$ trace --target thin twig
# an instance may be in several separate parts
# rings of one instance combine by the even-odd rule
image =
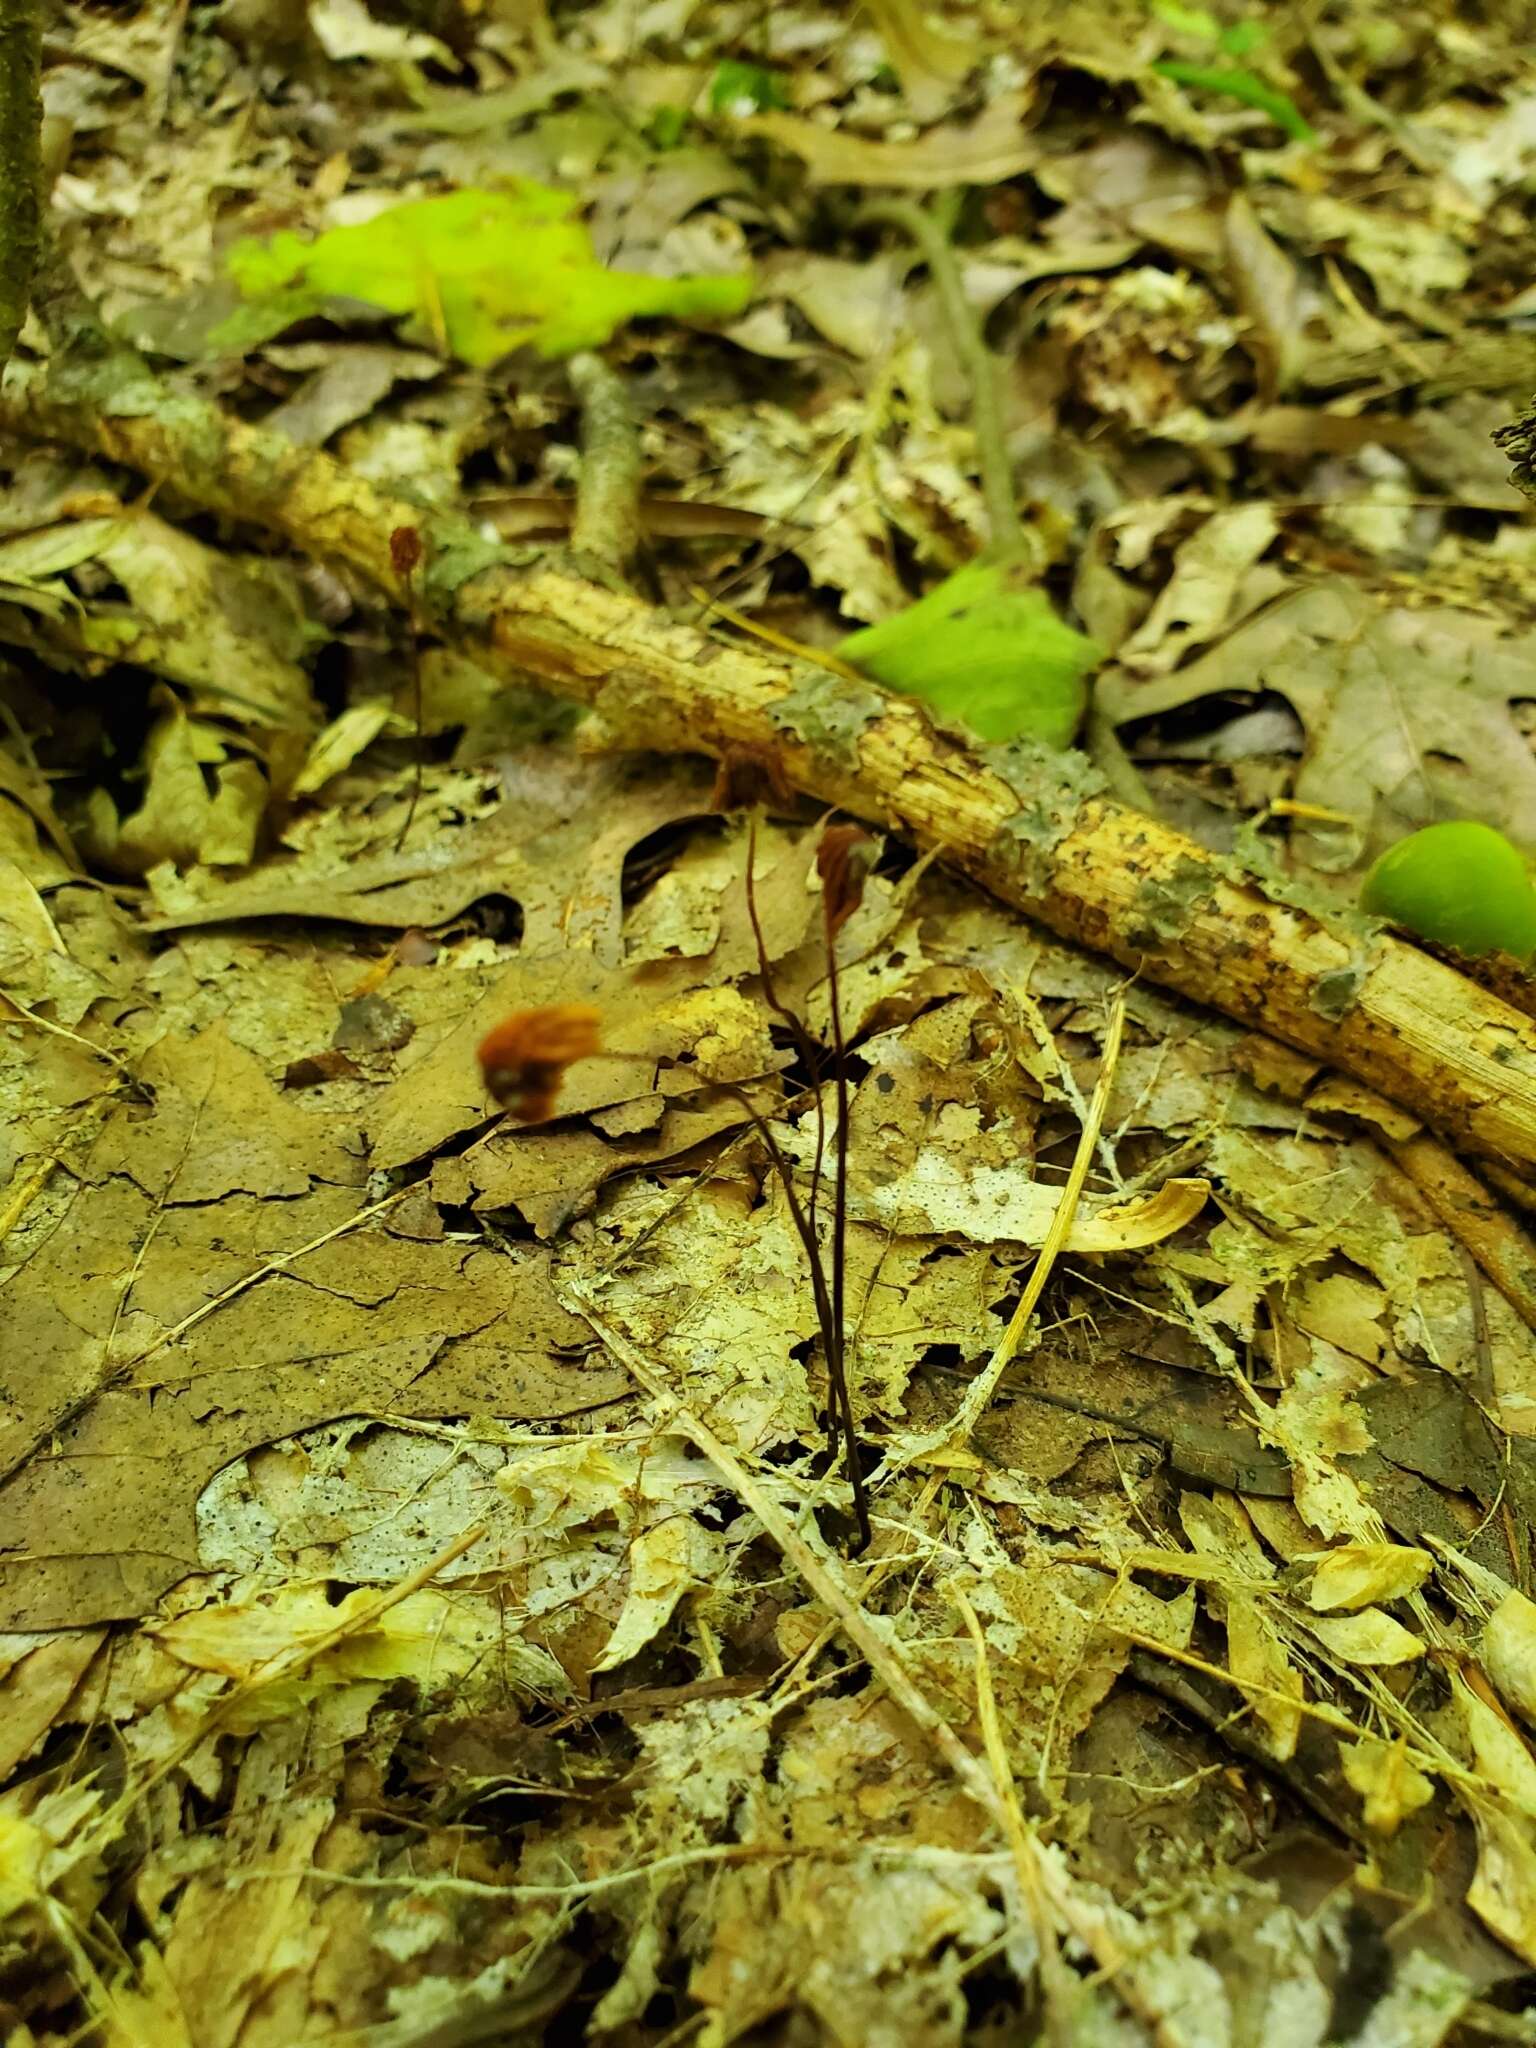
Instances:
[[[998,1794],[1020,1893],[1027,1909],[1039,1953],[1041,1981],[1045,1991],[1047,2030],[1052,2048],[1068,2048],[1076,2037],[1071,2018],[1081,1989],[1062,1959],[1053,1916],[1041,1888],[1037,1840],[1026,1820],[1019,1802],[991,1680],[988,1646],[979,1619],[965,1594],[957,1590],[951,1595],[971,1636],[975,1652],[975,1677],[978,1718]]]
[[[1059,1197],[1047,1237],[1032,1267],[1019,1302],[985,1369],[977,1375],[955,1415],[934,1438],[908,1448],[909,1457],[920,1451],[963,1446],[981,1420],[1019,1346],[1057,1258],[1068,1240],[1083,1186],[1094,1155],[1120,1053],[1125,1017],[1124,993],[1116,996],[1105,1037],[1099,1078],[1084,1119],[1075,1156]]]
[[[622,379],[598,353],[585,350],[570,357],[565,368],[579,403],[581,460],[571,545],[577,557],[589,557],[620,579],[627,579],[641,540],[640,508],[641,454],[635,419]]]
[[[1024,550],[1027,538],[1018,511],[999,382],[999,365],[966,298],[960,269],[945,223],[911,201],[886,197],[863,208],[863,219],[888,223],[908,235],[918,248],[936,287],[953,351],[964,365],[970,389],[970,412],[990,532],[990,555],[1012,558]]]

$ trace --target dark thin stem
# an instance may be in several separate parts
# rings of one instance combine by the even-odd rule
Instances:
[[[413,781],[407,813],[395,843],[395,851],[399,852],[404,846],[418,809],[423,790],[425,737],[423,729],[423,692],[418,619],[415,604],[414,571],[407,571],[404,580],[408,617],[411,671],[413,694],[414,744]]]
[[[842,1416],[845,1460],[860,1534],[854,1555],[868,1546],[872,1533],[857,1440],[851,1430],[851,1408],[844,1370],[841,1326],[834,1312],[820,1250],[810,1217],[794,1186],[793,1169],[761,1113],[736,1083],[720,1082],[712,1084],[739,1103],[766,1148],[781,1185],[808,1262],[818,1325],[822,1334],[835,1408]],[[840,1241],[834,1243],[833,1276],[841,1275]]]
[[[738,1102],[767,1149],[773,1167],[783,1187],[796,1231],[809,1260],[818,1325],[825,1329],[831,1310],[826,1278],[807,1211],[794,1185],[793,1169],[764,1117],[739,1085],[731,1082],[702,1083],[702,1087],[716,1088]]]
[[[845,1330],[848,1091],[835,948],[830,911],[823,888],[823,921],[827,947],[837,1103],[830,1291],[823,1262],[817,1228],[818,1204],[826,1142],[825,1107],[820,1082],[820,1056],[803,1022],[777,994],[757,903],[755,885],[756,817],[749,819],[745,895],[766,1000],[774,1013],[785,1023],[807,1068],[815,1106],[816,1140],[808,1205],[800,1202],[790,1167],[767,1124],[740,1089],[728,1090],[747,1110],[764,1141],[781,1182],[809,1264],[814,1299],[826,1357],[831,1397],[828,1414],[830,1444],[835,1453],[839,1428],[859,1532],[855,1554],[867,1547],[872,1537],[869,1510],[847,1371]]]
[[[758,956],[760,974],[769,1007],[791,1033],[797,1053],[805,1067],[813,1097],[816,1122],[816,1145],[812,1170],[808,1212],[813,1236],[816,1226],[825,1147],[825,1115],[820,1086],[820,1053],[800,1017],[778,997],[758,910],[755,886],[755,860],[757,821],[755,813],[749,816],[746,877],[746,905]]]
[[[1000,361],[986,345],[980,322],[967,300],[959,264],[950,237],[955,208],[952,195],[945,195],[928,211],[915,202],[891,197],[864,206],[861,218],[891,224],[910,237],[926,264],[936,290],[953,350],[965,369],[970,388],[970,410],[981,482],[991,533],[988,555],[1008,559],[1022,552],[1026,536],[1017,507],[1012,464],[1005,431]]]
[[[830,1377],[841,1407],[846,1459],[860,1531],[859,1550],[867,1546],[871,1533],[860,1459],[860,1443],[853,1410],[846,1355],[846,1240],[849,1101],[845,1042],[842,1025],[836,946],[831,907],[823,890],[823,908],[829,980],[829,1004],[835,1063],[836,1120],[833,1195],[831,1329],[827,1340]]]

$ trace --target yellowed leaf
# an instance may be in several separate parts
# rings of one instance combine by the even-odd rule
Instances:
[[[1368,1666],[1393,1666],[1411,1662],[1424,1655],[1424,1642],[1380,1608],[1367,1608],[1361,1612],[1314,1618],[1309,1624],[1311,1632],[1337,1661]]]
[[[668,1623],[680,1599],[693,1588],[708,1581],[722,1557],[722,1539],[688,1515],[672,1515],[641,1532],[629,1548],[629,1588],[622,1611],[601,1656],[593,1666],[594,1673],[612,1670],[632,1657]]]
[[[1504,1699],[1529,1722],[1536,1723],[1536,1604],[1518,1590],[1511,1589],[1495,1608],[1484,1627],[1482,1643],[1483,1662],[1489,1677]]]
[[[1248,1692],[1272,1756],[1283,1762],[1295,1753],[1303,1715],[1284,1698],[1275,1698],[1276,1691],[1300,1703],[1305,1691],[1301,1673],[1292,1665],[1281,1640],[1263,1612],[1259,1601],[1247,1594],[1227,1594],[1228,1665],[1235,1683],[1242,1689],[1249,1685],[1266,1689]]]
[[[1273,1565],[1265,1553],[1240,1502],[1232,1494],[1205,1495],[1186,1491],[1179,1498],[1179,1518],[1194,1549],[1206,1558],[1222,1562],[1235,1576],[1237,1581],[1252,1584],[1274,1579]]]
[[[1517,1730],[1458,1673],[1452,1680],[1456,1702],[1478,1771],[1536,1822],[1536,1760]]]
[[[909,1169],[857,1194],[854,1210],[907,1235],[924,1231],[961,1236],[977,1243],[1014,1242],[1038,1246],[1044,1243],[1059,1204],[1060,1188],[1033,1180],[1025,1166],[990,1167],[959,1159],[932,1145],[919,1150]],[[1107,1254],[1142,1248],[1164,1241],[1192,1221],[1209,1197],[1210,1183],[1203,1179],[1172,1179],[1151,1195],[1113,1203],[1084,1199],[1076,1212],[1064,1250],[1077,1253]]]
[[[266,780],[254,759],[230,753],[216,730],[188,717],[178,708],[156,725],[144,747],[148,775],[142,803],[122,824],[110,852],[116,866],[138,874],[161,862],[238,866],[251,861],[267,796]]]
[[[1321,1554],[1307,1595],[1310,1606],[1319,1613],[1358,1609],[1378,1603],[1404,1598],[1418,1590],[1433,1569],[1433,1556],[1421,1548],[1388,1544],[1348,1544]]]
[[[313,794],[334,776],[350,765],[389,723],[390,711],[386,704],[376,701],[350,707],[329,723],[312,743],[289,792],[296,797]]]
[[[1475,1823],[1478,1840],[1478,1864],[1466,1901],[1487,1927],[1529,1964],[1536,1967],[1536,1848],[1530,1822],[1490,1799],[1465,1791],[1460,1794]]]
[[[1341,1767],[1347,1782],[1362,1797],[1365,1825],[1375,1832],[1389,1837],[1407,1817],[1427,1804],[1434,1797],[1434,1784],[1408,1759],[1403,1741],[1387,1742],[1368,1736],[1357,1743],[1342,1745],[1340,1752]]]

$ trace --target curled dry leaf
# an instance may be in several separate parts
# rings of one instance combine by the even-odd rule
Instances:
[[[871,835],[860,826],[849,824],[834,824],[825,829],[818,848],[816,863],[823,890],[827,929],[830,936],[835,936],[859,906],[862,899],[868,862],[875,850]]]
[[[1536,1726],[1536,1604],[1520,1591],[1511,1588],[1491,1614],[1483,1632],[1482,1655],[1485,1668],[1502,1697],[1530,1723]]]
[[[1383,1610],[1371,1606],[1360,1612],[1313,1618],[1309,1626],[1330,1656],[1342,1663],[1367,1666],[1392,1666],[1412,1662],[1425,1655],[1424,1642]]]
[[[1042,1245],[1059,1202],[1060,1188],[1032,1180],[1026,1167],[964,1169],[962,1164],[931,1145],[923,1149],[906,1172],[881,1185],[852,1192],[853,1213],[884,1223],[904,1234],[930,1231],[983,1243],[1011,1242]],[[1174,1177],[1153,1194],[1110,1204],[1087,1199],[1080,1204],[1064,1248],[1068,1252],[1103,1254],[1142,1249],[1174,1235],[1197,1216],[1210,1194],[1209,1180]]]

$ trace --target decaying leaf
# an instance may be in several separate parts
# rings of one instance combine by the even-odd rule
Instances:
[[[1307,751],[1294,788],[1297,800],[1350,821],[1342,855],[1313,837],[1309,856],[1318,867],[1361,866],[1390,839],[1444,816],[1472,816],[1518,838],[1536,809],[1536,767],[1511,708],[1530,694],[1530,653],[1523,632],[1505,636],[1470,614],[1441,610],[1433,615],[1382,606],[1348,584],[1334,581],[1293,592],[1241,625],[1216,647],[1163,682],[1117,692],[1118,716],[1145,717],[1197,701],[1215,691],[1273,691],[1292,702],[1307,731]]]

